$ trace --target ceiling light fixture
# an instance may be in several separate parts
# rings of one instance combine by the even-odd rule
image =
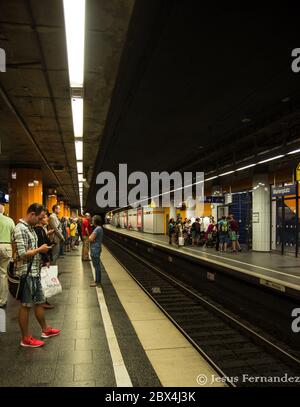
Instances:
[[[83,162],[81,161],[77,161],[77,170],[78,174],[82,174],[83,172]]]
[[[255,164],[251,164],[237,169],[236,171],[242,171],[242,170],[250,168],[255,166],[258,164],[253,163]]]
[[[271,161],[284,157],[284,155],[280,155],[273,157],[259,162],[258,164],[261,164]]]
[[[75,141],[76,160],[78,161],[82,161],[83,159],[83,142],[81,141]]]
[[[234,173],[234,171],[229,171],[222,174],[219,174],[220,177],[228,175]]]
[[[83,136],[83,99],[81,98],[74,98],[74,96],[71,100],[72,109],[73,125],[74,137],[77,138],[82,138]]]
[[[298,150],[289,151],[291,152],[287,153],[288,155],[293,154],[300,153],[300,149],[296,149]]]
[[[63,0],[66,35],[67,48],[69,72],[70,87],[83,87],[84,79],[84,56],[85,34],[85,0]]]
[[[216,176],[211,177],[207,179],[205,179],[205,182],[218,178],[217,174]]]

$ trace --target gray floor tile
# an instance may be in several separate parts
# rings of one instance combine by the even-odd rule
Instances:
[[[92,351],[90,350],[78,350],[74,351],[59,351],[58,356],[59,363],[64,363],[68,364],[73,363],[71,364],[87,363],[91,363],[93,362],[93,358]]]

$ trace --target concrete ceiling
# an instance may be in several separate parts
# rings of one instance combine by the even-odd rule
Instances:
[[[91,211],[97,211],[96,193],[99,188],[95,181],[97,173],[107,170],[118,173],[118,163],[128,163],[128,171],[160,171],[189,170],[211,172],[234,165],[244,166],[243,160],[258,158],[262,154],[290,150],[300,145],[300,74],[295,74],[291,69],[293,49],[299,47],[299,5],[289,2],[264,6],[248,2],[235,6],[225,3],[190,1],[141,0],[136,2],[120,66],[116,87],[104,133],[103,147],[99,152],[88,202]]]
[[[0,0],[0,48],[5,49],[7,58],[7,73],[0,73],[0,135],[2,150],[0,156],[0,188],[8,189],[8,168],[15,165],[42,168],[44,187],[56,187],[59,194],[73,206],[79,206],[78,184],[70,99],[62,0]],[[120,60],[133,7],[134,0],[87,0],[86,29],[85,96],[84,125],[84,175],[90,184],[98,151],[101,146],[102,137]],[[62,171],[54,171],[53,167],[62,168]],[[85,190],[84,201],[87,195]]]

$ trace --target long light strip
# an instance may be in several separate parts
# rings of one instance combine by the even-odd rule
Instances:
[[[83,174],[83,162],[81,161],[77,161],[77,170],[78,174]]]
[[[218,178],[217,174],[216,176],[211,177],[207,179],[205,179],[206,182],[214,179]]]
[[[289,151],[291,152],[287,153],[288,155],[293,154],[300,153],[300,149],[296,149],[298,150]]]
[[[284,155],[280,155],[273,157],[259,162],[258,164],[261,164],[271,161],[284,157]]]
[[[245,166],[237,169],[236,171],[240,171],[253,167],[257,165],[258,164],[252,164]]]
[[[78,161],[82,161],[83,159],[83,142],[81,141],[77,141],[76,139],[75,144],[76,160]]]
[[[63,0],[67,47],[69,73],[70,87],[83,87],[84,79],[84,56],[85,34],[85,8],[86,4],[85,0]]]
[[[84,84],[84,64],[85,42],[85,16],[86,0],[63,0],[64,13],[66,36],[69,74],[70,88],[83,88]],[[82,143],[83,133],[84,105],[82,97],[72,97],[71,101],[73,124],[74,137],[75,137],[75,148],[77,164],[77,171],[81,176],[80,181],[83,176],[83,141]],[[82,206],[83,200],[80,182],[79,181],[80,202],[81,208]],[[79,138],[82,140],[77,140]]]
[[[81,98],[74,98],[74,96],[71,100],[72,109],[73,125],[74,137],[77,138],[82,138],[83,136],[83,99]]]
[[[255,166],[259,164],[265,163],[271,161],[284,157],[286,155],[282,154],[284,155],[280,155],[264,160],[257,163],[250,164],[246,166],[221,174],[216,175],[204,180],[206,182],[210,181],[219,177],[231,174],[235,172],[236,171],[241,171]],[[171,191],[161,194],[157,195],[158,196],[146,198],[142,200],[135,202],[137,203],[145,201],[147,199],[151,199],[162,195],[168,193],[173,192]],[[300,149],[298,149],[296,150],[291,151],[285,154],[289,155],[292,154],[300,153]],[[113,212],[122,208],[118,208],[114,210],[111,211]],[[195,183],[191,184],[193,185],[197,184]],[[183,189],[183,187],[181,188],[177,188],[179,189]]]
[[[234,173],[233,169],[232,171],[224,172],[226,173],[219,174],[219,177],[225,176],[230,174]]]

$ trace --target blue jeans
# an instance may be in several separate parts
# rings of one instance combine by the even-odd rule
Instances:
[[[101,269],[100,256],[100,252],[98,253],[91,253],[91,257],[93,265],[95,269],[96,279],[95,277],[95,282],[96,284],[100,284],[101,282]]]

